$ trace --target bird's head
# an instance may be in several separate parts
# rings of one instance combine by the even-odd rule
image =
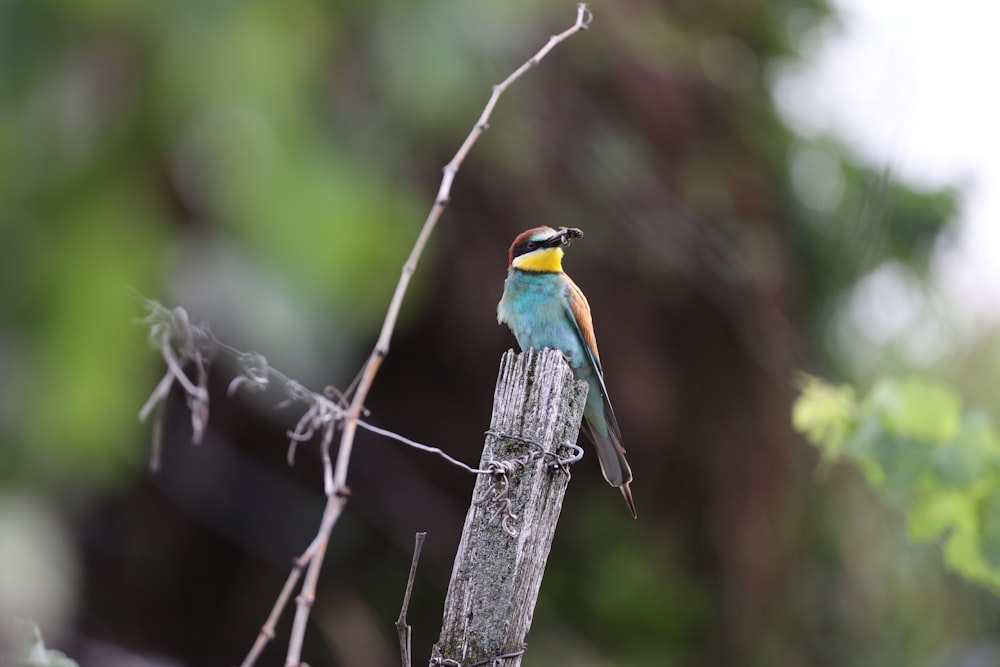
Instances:
[[[527,271],[544,272],[558,272],[562,271],[561,261],[563,256],[563,247],[568,246],[573,240],[583,237],[583,232],[579,229],[562,227],[558,229],[542,226],[525,231],[517,236],[510,247],[508,266]]]

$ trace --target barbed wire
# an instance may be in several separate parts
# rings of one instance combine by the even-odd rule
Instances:
[[[275,380],[286,396],[277,407],[300,403],[307,408],[291,431],[285,431],[289,441],[287,460],[293,466],[297,445],[311,441],[319,434],[324,474],[324,491],[327,496],[334,492],[330,449],[334,435],[345,414],[349,396],[330,385],[321,393],[309,390],[304,385],[270,365],[264,355],[254,352],[244,352],[217,338],[206,324],[194,324],[183,306],[169,308],[129,287],[130,295],[148,310],[148,314],[136,321],[148,327],[150,344],[160,351],[166,365],[165,374],[140,410],[139,417],[143,422],[155,411],[150,460],[150,470],[158,471],[162,452],[163,412],[167,397],[175,383],[183,388],[192,418],[192,443],[199,444],[203,441],[208,422],[210,400],[207,385],[209,368],[220,351],[231,357],[238,371],[227,387],[227,395],[233,397],[240,389],[263,393]],[[490,460],[485,468],[475,468],[450,455],[439,447],[424,444],[390,430],[379,427],[359,419],[357,425],[366,430],[418,450],[433,454],[469,473],[479,475],[508,476],[545,456],[553,459],[549,465],[570,475],[569,466],[583,458],[583,449],[573,443],[562,443],[574,452],[569,458],[561,458],[547,450],[538,442],[518,436],[488,430],[485,434],[526,444],[531,450],[524,455],[501,461]],[[193,383],[183,369],[192,364],[197,374],[197,381]],[[505,490],[496,500],[501,501],[506,495]]]
[[[558,469],[566,474],[567,482],[571,478],[570,465],[582,459],[584,449],[573,443],[566,442],[561,444],[572,452],[569,457],[561,458],[555,453],[548,450],[539,442],[518,436],[504,433],[490,429],[485,434],[501,440],[510,440],[529,446],[529,451],[520,456],[505,460],[492,460],[488,462],[485,471],[493,476],[494,486],[477,503],[486,507],[500,517],[501,527],[511,538],[516,538],[519,532],[512,524],[519,516],[513,512],[513,505],[510,496],[510,476],[531,464],[546,457],[550,458],[549,467],[554,470]]]
[[[435,645],[434,650],[435,652],[429,662],[429,667],[481,667],[488,665],[499,667],[502,661],[508,659],[522,656],[527,650],[523,648],[517,651],[500,654],[471,663],[467,665],[463,665],[456,660],[445,658],[440,654],[440,650]]]
[[[170,309],[129,287],[130,295],[148,310],[148,314],[136,321],[148,327],[150,344],[159,351],[166,365],[165,374],[138,413],[143,422],[154,412],[157,416],[153,428],[150,467],[154,471],[159,469],[162,448],[163,410],[167,397],[176,383],[185,391],[187,405],[192,414],[193,442],[199,445],[203,440],[208,421],[210,400],[207,385],[209,367],[220,351],[231,357],[238,371],[227,387],[227,395],[233,397],[240,390],[262,392],[274,384],[280,386],[285,396],[277,407],[286,407],[294,403],[304,404],[306,409],[292,430],[285,432],[289,439],[288,462],[292,466],[298,444],[308,442],[319,434],[324,468],[324,490],[328,496],[332,491],[332,467],[329,451],[335,431],[344,417],[348,397],[334,387],[326,387],[322,393],[310,390],[301,383],[270,365],[264,355],[254,352],[243,352],[216,337],[207,325],[193,323],[185,309],[179,306]],[[451,464],[473,474],[492,474],[491,470],[474,468],[446,453],[440,448],[425,444],[359,419],[358,425],[366,430],[422,451],[435,454]],[[196,372],[196,381],[192,381],[183,369],[191,364]]]

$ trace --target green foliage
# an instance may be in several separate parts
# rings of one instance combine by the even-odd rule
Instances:
[[[608,347],[628,327],[648,369],[677,368],[678,373],[632,373],[618,401],[653,417],[660,379],[684,385],[695,366],[699,390],[671,400],[668,443],[663,421],[631,422],[629,446],[645,459],[642,521],[626,522],[599,477],[593,505],[581,505],[583,484],[561,526],[542,592],[557,616],[570,619],[579,633],[556,637],[549,659],[537,652],[546,630],[539,626],[525,664],[594,664],[603,651],[620,665],[791,664],[917,664],[900,647],[912,635],[941,646],[923,627],[950,597],[922,579],[919,593],[883,585],[871,598],[897,596],[883,607],[843,592],[858,575],[835,556],[843,518],[825,497],[807,500],[790,492],[760,505],[757,490],[786,487],[770,473],[787,460],[770,424],[787,424],[784,403],[746,401],[747,392],[720,393],[716,387],[758,386],[741,352],[773,340],[746,289],[796,284],[795,311],[781,313],[823,355],[829,318],[858,279],[888,259],[919,272],[956,210],[953,193],[912,188],[857,158],[834,138],[797,137],[774,110],[773,73],[801,59],[833,12],[826,0],[768,3],[593,3],[595,28],[562,46],[498,107],[491,128],[463,168],[445,219],[423,262],[404,308],[400,344],[377,385],[384,417],[415,437],[447,423],[445,444],[479,428],[480,391],[494,380],[474,368],[505,341],[490,312],[503,274],[503,247],[513,233],[533,224],[586,225],[589,241],[576,251],[573,271],[618,265],[593,287],[655,295],[634,310],[650,319],[601,320]],[[403,261],[436,190],[441,165],[452,155],[496,83],[571,16],[574,2],[244,1],[12,0],[0,4],[0,479],[55,495],[76,519],[78,507],[104,508],[100,485],[133,483],[148,453],[150,428],[135,417],[163,369],[131,318],[142,313],[125,295],[124,285],[184,308],[230,343],[264,353],[275,365],[313,387],[349,379],[373,338]],[[113,611],[151,604],[134,581],[174,581],[184,562],[140,531],[125,531],[143,550],[83,533],[107,558],[122,553],[157,577],[95,578],[80,601],[89,625],[170,653],[188,653],[188,663],[219,664],[233,655],[214,653],[233,638],[241,651],[255,617],[207,646],[186,600],[176,599],[171,620],[130,630]],[[737,599],[748,591],[777,599],[763,577],[771,563],[786,567],[800,601],[790,618],[805,625],[774,627],[774,645],[793,658],[752,662],[749,633],[736,661],[721,659],[742,613],[772,623]],[[937,505],[921,504],[920,540],[951,531],[949,548],[993,552],[1000,537],[981,520],[998,501],[987,493],[971,509],[955,494]],[[831,388],[829,399],[800,408],[830,460],[855,454],[857,398],[851,390]],[[802,512],[802,523],[823,534],[795,563],[767,551],[769,530],[786,516],[782,502]],[[386,582],[385,572],[350,548],[338,549],[352,598],[395,613],[398,589],[377,605],[369,593]],[[937,454],[942,478],[960,486],[981,468],[975,456],[957,450]],[[679,364],[667,331],[698,331],[689,364]],[[913,582],[894,547],[864,558]],[[958,419],[955,441],[992,438],[988,423]],[[367,556],[388,543],[357,537],[363,513],[340,531]],[[147,525],[149,506],[130,495],[114,499],[134,515],[119,525]],[[906,489],[907,468],[872,463],[869,474]],[[715,422],[740,425],[739,451],[724,450]],[[947,639],[970,635],[968,605],[950,617]],[[372,531],[388,536],[411,532],[406,511]],[[239,594],[273,596],[269,581],[244,576]],[[207,552],[199,551],[199,576],[222,582]],[[880,654],[858,640],[853,623],[880,636]],[[161,541],[190,548],[179,522]],[[408,506],[438,509],[439,488],[426,501],[407,495]],[[958,539],[958,516],[972,516],[967,538]],[[461,378],[460,402],[444,388]],[[918,432],[950,432],[933,421]],[[461,377],[448,372],[463,353]],[[208,596],[231,609],[249,606]],[[224,572],[244,572],[227,557]],[[881,623],[858,621],[866,610]],[[900,454],[882,442],[881,456]]]
[[[400,267],[429,204],[379,161],[380,152],[352,144],[358,132],[330,117],[339,106],[324,96],[343,87],[332,79],[341,67],[341,24],[313,2],[177,3],[52,3],[17,0],[0,7],[0,294],[0,464],[0,479],[78,487],[113,483],[145,457],[148,431],[135,416],[156,379],[159,363],[132,320],[142,312],[126,295],[127,285],[153,296],[173,292],[198,320],[207,319],[221,331],[248,332],[240,343],[279,358],[296,354],[302,367],[330,370],[337,356],[379,324]]]
[[[804,302],[813,336],[829,345],[829,333],[843,298],[864,276],[886,262],[898,263],[917,276],[926,276],[931,265],[932,252],[938,240],[954,232],[961,194],[955,188],[945,187],[932,190],[917,190],[893,180],[887,173],[874,170],[836,138],[814,140],[794,139],[788,143],[790,184],[787,206],[793,223],[787,230],[788,239],[804,266],[803,281],[811,296]],[[844,361],[844,352],[821,348],[819,353],[829,355],[827,361],[835,365]]]
[[[871,485],[891,503],[908,509],[909,535],[915,542],[941,540],[946,567],[966,578],[986,585],[996,593],[1000,593],[1000,524],[994,519],[1000,512],[1000,438],[987,416],[977,410],[963,413],[960,400],[951,388],[919,378],[881,380],[860,400],[850,386],[836,386],[811,376],[802,376],[802,392],[793,409],[793,426],[822,451],[824,462],[846,459],[858,465]]]

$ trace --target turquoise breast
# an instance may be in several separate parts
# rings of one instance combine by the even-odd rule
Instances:
[[[569,309],[566,283],[562,273],[529,272],[511,268],[505,282],[503,295],[498,305],[498,321],[509,326],[522,350],[552,348],[561,350],[575,370],[584,365],[586,357],[582,348],[582,342],[573,323],[569,319]]]

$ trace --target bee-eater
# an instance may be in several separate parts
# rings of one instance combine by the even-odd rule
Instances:
[[[597,346],[589,303],[580,289],[562,269],[563,248],[584,235],[579,229],[542,227],[526,230],[515,238],[509,250],[507,276],[502,297],[498,305],[498,323],[507,323],[522,350],[550,348],[560,350],[566,358],[576,377],[587,382],[589,388],[585,405],[583,431],[594,444],[604,477],[612,486],[619,487],[634,518],[636,513],[629,485],[633,475],[624,455],[621,433],[608,396]]]

